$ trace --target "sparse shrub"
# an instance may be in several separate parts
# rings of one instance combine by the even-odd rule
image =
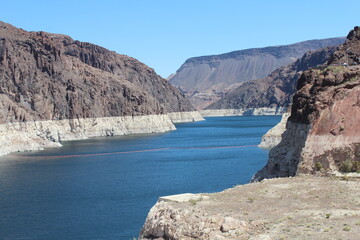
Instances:
[[[358,77],[354,76],[355,77],[351,77],[348,81],[355,81],[359,79]]]
[[[347,161],[342,162],[341,166],[340,167],[340,171],[343,172],[347,173],[352,172],[360,172],[360,162],[358,161],[353,161],[349,159],[345,160]]]
[[[327,71],[331,71],[335,73],[339,73],[345,71],[347,71],[347,68],[343,66],[333,65],[329,65],[331,66],[328,66],[323,70]]]
[[[343,228],[343,231],[350,231],[351,229],[351,227],[345,224]]]
[[[190,199],[189,202],[190,203],[193,205],[196,205],[197,204],[197,200],[193,199]]]
[[[327,213],[326,216],[327,219],[329,219],[331,215],[330,213]]]
[[[187,201],[193,205],[196,205],[197,203],[198,202],[203,200],[203,197],[201,197],[197,199],[189,199],[191,200]]]
[[[323,163],[317,162],[315,164],[315,169],[316,171],[320,171],[324,168],[322,164]]]
[[[360,161],[353,161],[353,165],[352,170],[355,172],[360,173]]]
[[[347,173],[352,171],[353,164],[351,160],[347,160],[343,162],[342,163],[340,167],[340,171],[343,172]]]

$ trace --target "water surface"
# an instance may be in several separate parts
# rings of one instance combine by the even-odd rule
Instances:
[[[280,120],[280,116],[245,116],[235,117],[208,118],[201,122],[177,124],[177,131],[157,134],[87,139],[83,141],[65,142],[62,148],[49,149],[45,151],[18,154],[0,158],[0,239],[112,239],[127,240],[137,236],[149,210],[157,202],[157,197],[188,192],[192,193],[221,191],[235,185],[247,183],[255,172],[266,163],[268,151],[257,147],[217,148],[210,149],[206,147],[246,146],[259,144],[263,134]],[[63,158],[50,156],[108,153],[143,150],[147,149],[163,149],[158,151],[111,154],[113,155],[78,156]],[[175,148],[198,148],[196,149],[173,149]]]

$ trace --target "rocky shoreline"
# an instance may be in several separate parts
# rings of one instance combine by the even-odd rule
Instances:
[[[42,150],[49,147],[61,147],[61,142],[65,141],[86,139],[91,137],[110,136],[124,135],[146,133],[157,133],[176,130],[175,123],[198,121],[204,120],[197,111],[190,112],[182,112],[159,115],[135,116],[107,117],[70,119],[24,122],[0,124],[0,156],[6,155],[12,152],[17,152],[37,150]]]
[[[262,108],[251,108],[241,109],[243,108],[235,109],[215,109],[201,110],[200,113],[203,117],[212,117],[231,116],[244,116],[255,115],[253,116],[262,115],[279,115],[283,114],[286,110],[286,107],[276,107],[272,108],[264,107]]]

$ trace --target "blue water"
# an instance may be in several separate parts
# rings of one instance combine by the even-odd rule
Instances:
[[[112,239],[127,240],[137,236],[149,210],[156,202],[159,196],[189,192],[194,193],[220,191],[238,184],[247,183],[255,172],[266,163],[268,151],[255,147],[212,149],[171,149],[158,151],[108,155],[61,158],[39,157],[74,154],[107,153],[162,148],[214,147],[227,146],[252,145],[259,144],[262,135],[281,119],[277,116],[245,116],[237,117],[208,118],[201,122],[178,124],[176,130],[168,133],[91,139],[82,141],[66,142],[63,147],[37,152],[16,154],[0,158],[0,239],[87,239]],[[26,154],[34,157],[23,158]]]

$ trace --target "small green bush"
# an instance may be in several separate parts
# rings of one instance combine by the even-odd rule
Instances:
[[[340,167],[340,171],[342,172],[346,172],[345,173],[351,172],[352,168],[353,165],[351,160],[347,160],[343,162],[342,163]]]
[[[328,66],[323,70],[327,71],[329,70],[335,73],[339,73],[345,71],[347,71],[347,68],[345,66],[337,65],[332,65]]]
[[[350,231],[351,229],[351,227],[345,224],[343,228],[343,231]]]
[[[342,163],[340,167],[340,171],[343,172],[347,173],[352,172],[360,172],[360,163],[359,161],[355,161],[347,159],[347,160]]]
[[[317,162],[315,164],[315,169],[316,171],[320,171],[324,168],[322,164],[323,163]]]
[[[355,172],[360,173],[360,161],[353,161],[353,165],[352,170]]]

